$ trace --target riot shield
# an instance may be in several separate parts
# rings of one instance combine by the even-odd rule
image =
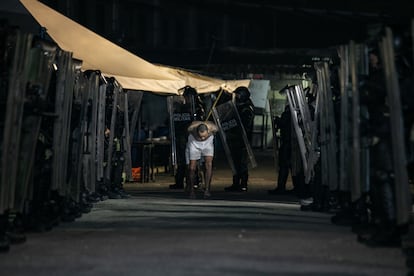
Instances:
[[[225,152],[228,161],[233,173],[233,175],[237,174],[234,161],[232,156],[232,152],[237,151],[242,152],[242,156],[245,156],[251,168],[255,168],[257,165],[255,157],[247,137],[246,132],[240,118],[239,114],[235,105],[233,101],[229,101],[213,107],[213,117],[216,124],[219,130],[220,135],[223,148]],[[236,143],[233,141],[241,141],[241,143]]]
[[[69,170],[70,168],[69,179],[70,184],[69,191],[70,197],[76,201],[79,201],[80,187],[82,179],[82,164],[83,150],[84,122],[84,114],[86,113],[87,105],[87,94],[85,91],[86,78],[82,72],[76,71],[75,75],[72,108],[73,110],[71,118],[70,135],[70,159]]]
[[[14,204],[15,192],[15,185],[17,178],[18,159],[16,157],[19,153],[21,132],[22,128],[25,91],[28,75],[28,64],[30,56],[32,41],[32,35],[23,35],[18,32],[14,38],[16,41],[11,41],[11,45],[14,45],[13,59],[10,70],[9,79],[7,102],[5,114],[4,130],[2,143],[1,166],[0,205],[0,214],[6,210],[12,208]]]
[[[194,97],[190,96],[187,100],[184,96],[173,95],[175,96],[167,96],[167,102],[170,120],[171,151],[171,161],[173,166],[181,165],[185,164],[185,149],[188,136],[187,128],[191,123],[194,119],[193,115],[196,113],[195,106]]]
[[[105,111],[106,91],[107,87],[104,76],[101,75],[101,78],[104,82],[99,86],[98,101],[97,127],[96,132],[97,137],[96,142],[97,149],[96,150],[96,179],[100,182],[102,182],[104,178],[104,155],[105,147],[104,143],[105,139]]]
[[[352,89],[352,149],[352,162],[353,170],[352,168],[353,175],[352,173],[353,178],[351,182],[351,192],[352,200],[354,201],[360,198],[361,194],[361,160],[360,151],[361,153],[360,128],[359,124],[360,122],[360,110],[358,82],[357,50],[355,44],[352,40],[350,43],[349,54],[350,69]]]
[[[143,96],[143,92],[135,91],[130,91],[132,90],[128,91],[128,98],[129,110],[131,110],[132,114],[130,121],[130,144],[132,145],[136,129],[137,129],[137,125],[141,108],[141,104]]]
[[[394,182],[396,207],[397,223],[400,225],[405,225],[411,221],[411,195],[408,178],[406,154],[404,136],[404,129],[398,75],[395,64],[395,58],[393,44],[393,35],[390,28],[386,28],[386,33],[380,42],[380,50],[384,67],[387,95],[390,114],[392,154],[394,175]]]
[[[308,104],[306,100],[304,92],[301,85],[295,85],[293,86],[288,86],[285,90],[289,104],[289,108],[291,112],[293,129],[297,140],[302,161],[305,178],[305,183],[309,183],[314,174],[313,169],[317,161],[318,157],[316,149],[316,133],[317,129],[314,121],[311,117]],[[316,96],[319,97],[319,92]]]
[[[124,164],[124,172],[126,175],[125,177],[127,181],[132,181],[132,169],[131,148],[130,126],[129,117],[129,107],[128,92],[124,89],[122,94],[123,98],[121,111],[124,113],[124,119],[123,126],[124,124],[123,136],[124,156],[125,163]]]
[[[26,202],[33,174],[36,148],[42,119],[42,113],[48,99],[49,86],[56,54],[56,47],[50,48],[49,45],[43,45],[41,40],[34,42],[40,45],[31,49],[27,66],[28,67],[27,84],[25,94],[25,100],[20,141],[20,146],[17,161],[17,174],[14,204],[14,210],[22,213]],[[47,47],[47,49],[42,49]]]
[[[84,169],[84,182],[87,189],[91,192],[95,192],[96,188],[96,131],[98,112],[97,114],[98,106],[99,80],[100,74],[97,72],[91,72],[88,79],[88,87],[87,94],[88,92],[87,104],[87,112],[85,117],[86,121],[84,122],[86,125],[85,129],[86,131],[84,137],[84,153],[83,157]]]
[[[349,137],[349,118],[350,120],[349,111],[349,82],[349,49],[348,45],[340,45],[338,54],[341,59],[340,63],[339,76],[340,84],[341,106],[340,128],[339,147],[340,156],[339,169],[339,191],[348,191],[350,190],[348,177],[350,176],[350,173],[348,164],[350,164],[350,159],[349,152],[350,154]]]
[[[69,146],[71,115],[73,95],[74,75],[74,71],[71,53],[60,51],[58,57],[58,61],[57,65],[59,69],[57,73],[57,78],[55,96],[55,111],[56,117],[54,121],[53,140],[53,147],[54,151],[53,155],[52,184],[52,190],[58,190],[60,195],[68,195],[70,190],[67,179],[68,167],[68,158]]]
[[[368,121],[369,114],[366,106],[361,106],[359,102],[358,77],[367,73],[367,64],[366,55],[367,47],[362,44],[356,44],[351,41],[348,45],[344,45],[339,48],[339,55],[341,59],[339,74],[341,95],[341,120],[339,145],[340,149],[340,176],[339,191],[350,191],[352,201],[356,201],[360,198],[362,193],[366,193],[369,189],[370,176],[369,175],[369,137],[360,136],[360,125],[362,120]]]
[[[110,132],[109,137],[107,142],[108,146],[106,150],[106,158],[105,162],[106,166],[105,171],[105,182],[111,183],[112,159],[116,125],[117,111],[118,99],[122,89],[118,83],[113,79],[112,79],[107,88],[106,95],[106,108],[107,106],[106,112],[105,121],[108,128]]]
[[[327,62],[315,62],[315,68],[317,72],[318,86],[318,99],[319,113],[320,135],[320,141],[321,163],[323,173],[322,176],[322,185],[328,186],[332,190],[338,190],[337,163],[336,126],[334,119],[333,101],[331,89],[331,85],[329,75],[329,70]]]

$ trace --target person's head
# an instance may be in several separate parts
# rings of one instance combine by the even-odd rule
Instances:
[[[246,102],[250,97],[250,92],[248,88],[243,86],[240,86],[239,88],[238,86],[234,92],[236,96],[236,102]]]
[[[196,96],[197,94],[197,93],[196,89],[190,86],[186,86],[184,89],[183,95],[184,97],[191,96]]]
[[[206,124],[202,123],[201,124],[197,126],[197,133],[200,139],[202,140],[206,140],[209,136],[208,128]]]

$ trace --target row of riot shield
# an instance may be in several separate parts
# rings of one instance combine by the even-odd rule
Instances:
[[[299,149],[301,160],[297,160],[302,163],[297,165],[302,168],[305,178],[305,183],[309,184],[309,183],[314,175],[314,167],[319,158],[317,141],[316,140],[318,133],[317,124],[315,118],[319,118],[319,109],[318,109],[321,91],[318,91],[316,98],[316,106],[312,113],[309,108],[310,104],[306,98],[305,92],[302,85],[293,85],[291,86],[287,86],[282,93],[286,93],[292,120],[292,130],[294,139],[293,143],[299,147],[292,147],[292,149]]]
[[[368,120],[369,115],[365,106],[360,106],[359,79],[368,74],[367,55],[366,45],[362,44],[356,44],[352,41],[347,45],[343,45],[339,47],[338,53],[341,59],[339,73],[341,102],[340,109],[340,114],[339,151],[340,155],[339,166],[339,185],[331,188],[341,191],[351,191],[351,201],[356,201],[369,190],[370,173],[369,168],[369,138],[365,135],[361,135],[361,121],[364,125]]]
[[[53,65],[58,51],[55,47],[47,45],[37,45],[38,41],[31,35],[27,35],[16,32],[7,38],[10,47],[5,54],[9,59],[9,69],[8,78],[2,81],[8,81],[8,89],[3,91],[5,100],[4,119],[2,131],[1,158],[0,214],[10,210],[23,211],[25,201],[30,195],[30,183],[33,176],[33,168],[36,145],[39,133],[42,118],[47,110],[47,106],[50,102],[49,87],[53,70]]]
[[[61,50],[54,44],[36,36],[13,31],[6,37],[2,37],[7,48],[2,48],[2,55],[7,58],[2,60],[1,89],[1,103],[2,107],[1,122],[0,183],[0,217],[18,213],[27,227],[50,220],[70,220],[89,210],[92,203],[105,197],[104,193],[114,188],[119,192],[122,188],[123,179],[130,177],[131,172],[130,129],[128,93],[112,78],[106,78],[98,71],[80,72],[80,62],[74,59],[71,53]],[[133,109],[132,121],[136,122],[138,111]]]
[[[405,225],[411,222],[411,212],[412,208],[411,191],[408,179],[406,149],[407,142],[406,137],[410,135],[406,133],[410,130],[404,128],[404,120],[401,100],[400,79],[395,63],[394,38],[391,28],[387,28],[384,36],[379,43],[380,54],[383,62],[384,73],[386,81],[387,100],[390,113],[389,118],[390,130],[393,135],[391,135],[391,142],[393,177],[394,184],[396,221],[400,225]],[[407,112],[413,112],[412,109]]]
[[[399,244],[401,240],[402,229],[411,223],[411,208],[412,204],[409,175],[409,162],[406,157],[412,155],[410,132],[414,125],[411,115],[414,109],[413,104],[409,102],[401,103],[411,97],[412,84],[406,85],[413,77],[412,67],[406,67],[406,63],[397,63],[398,59],[405,58],[401,52],[396,55],[394,42],[395,38],[390,28],[386,28],[376,44],[358,44],[352,41],[348,44],[338,47],[338,54],[340,59],[339,74],[341,103],[340,108],[339,157],[339,184],[331,189],[349,193],[353,218],[358,220],[358,223],[370,223],[376,226],[376,232],[366,238],[360,235],[360,240],[374,245],[391,244]]]

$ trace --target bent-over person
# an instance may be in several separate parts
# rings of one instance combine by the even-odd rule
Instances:
[[[189,167],[189,175],[186,189],[190,194],[190,198],[195,198],[194,184],[196,173],[197,163],[202,157],[204,158],[205,172],[205,186],[204,197],[206,198],[210,197],[210,193],[212,174],[212,163],[214,155],[214,136],[218,129],[216,125],[209,121],[193,121],[187,130],[189,134],[186,149],[186,160]]]

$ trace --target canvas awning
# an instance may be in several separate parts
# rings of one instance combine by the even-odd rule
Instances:
[[[166,66],[160,66],[161,69],[166,71],[184,80],[187,85],[192,87],[196,89],[198,93],[208,93],[217,91],[223,89],[229,92],[233,92],[237,87],[242,86],[249,87],[250,81],[249,79],[235,80],[224,80],[210,77],[206,76],[183,69],[179,68],[175,68]]]
[[[86,28],[36,0],[19,0],[42,27],[44,27],[49,35],[58,45],[62,49],[73,53],[73,57],[82,61],[82,70],[100,70],[104,75],[115,77],[124,89],[141,90],[168,93],[178,93],[177,91],[185,85],[184,81],[174,75],[162,70],[157,66],[135,55]]]
[[[68,18],[40,2],[36,0],[19,0],[40,25],[45,28],[50,37],[58,44],[60,48],[73,53],[73,57],[82,61],[82,70],[99,70],[106,76],[111,77],[115,77],[124,89],[151,91],[154,92],[180,94],[180,89],[187,85],[194,87],[200,93],[214,92],[223,89],[231,92],[239,86],[249,86],[250,80],[223,80],[205,76],[184,70],[160,65],[153,64],[137,56]]]

